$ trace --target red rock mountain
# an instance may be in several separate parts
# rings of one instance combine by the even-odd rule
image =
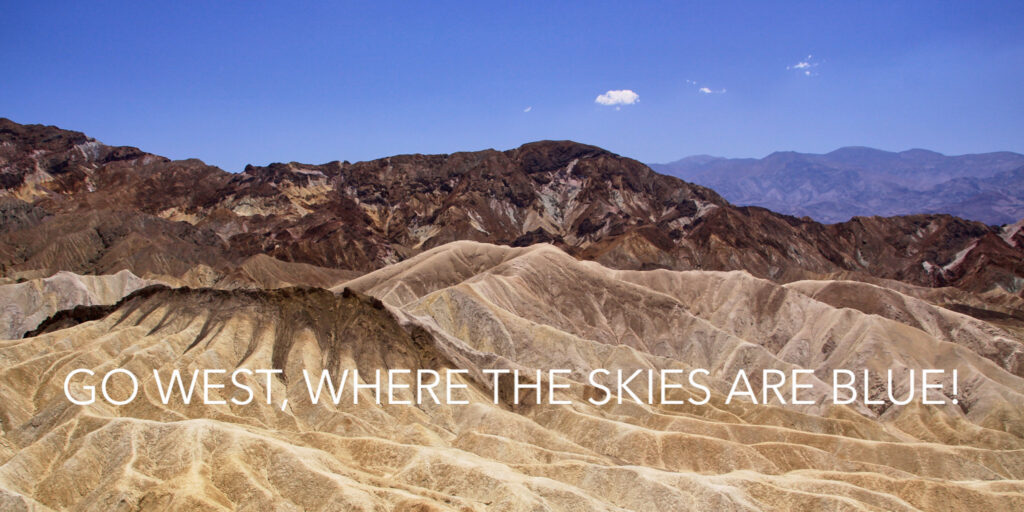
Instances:
[[[208,273],[208,280],[225,279],[256,255],[272,255],[278,264],[299,263],[365,273],[454,240],[471,240],[516,246],[548,241],[577,257],[624,269],[740,269],[781,282],[836,273],[892,279],[925,286],[951,285],[977,292],[1000,289],[1019,295],[1024,281],[1024,236],[1017,225],[998,228],[946,215],[853,218],[850,222],[827,225],[758,208],[733,206],[712,190],[656,173],[640,162],[591,146],[568,141],[540,141],[506,151],[489,150],[441,155],[401,155],[365,162],[296,163],[250,166],[236,175],[196,160],[173,161],[129,147],[108,147],[81,133],[0,119],[0,267],[5,277],[35,276],[65,269],[81,273],[108,273],[127,268],[139,276]]]

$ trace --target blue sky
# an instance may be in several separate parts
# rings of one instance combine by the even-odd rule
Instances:
[[[652,3],[612,2],[177,2],[154,8],[155,2],[71,2],[46,5],[0,0],[0,115],[24,123],[45,123],[82,131],[108,144],[131,145],[174,158],[196,157],[230,171],[275,161],[363,160],[401,153],[438,153],[489,148],[505,149],[538,139],[574,139],[652,163],[694,154],[759,157],[780,149],[822,153],[849,144],[893,150],[921,147],[952,154],[999,150],[1024,151],[1024,2],[869,2],[743,3],[721,2]],[[633,104],[603,105],[594,101],[601,93],[630,90],[639,97]]]

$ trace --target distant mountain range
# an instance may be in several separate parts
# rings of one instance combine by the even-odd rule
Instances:
[[[732,159],[702,155],[692,156],[666,164],[648,164],[656,171],[712,188],[733,204],[762,206],[778,212],[798,216],[807,216],[825,223],[845,222],[854,216],[887,216],[929,213],[946,213],[995,225],[1010,224],[1024,217],[1024,155],[1008,152],[948,156],[932,151],[920,149],[892,152],[863,147],[845,147],[826,154],[809,154],[793,152],[777,152],[761,159]]]

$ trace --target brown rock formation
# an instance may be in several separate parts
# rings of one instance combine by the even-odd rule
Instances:
[[[951,285],[978,292],[999,288],[1019,295],[1024,277],[1024,249],[1001,229],[944,215],[856,218],[843,224],[825,225],[760,209],[734,207],[710,190],[659,174],[637,162],[594,147],[570,142],[536,142],[503,152],[491,150],[447,155],[405,155],[354,164],[334,162],[322,165],[275,164],[230,174],[195,160],[171,161],[130,148],[107,147],[78,133],[48,127],[26,126],[0,120],[0,172],[4,177],[0,215],[8,219],[0,252],[5,273],[64,270],[104,274],[125,268],[137,273],[179,276],[200,264],[226,274],[252,255],[265,254],[284,261],[366,272],[451,241],[470,240],[517,246],[549,242],[576,256],[623,269],[669,268],[674,269],[746,270],[757,276],[786,281],[845,271],[927,286]]]

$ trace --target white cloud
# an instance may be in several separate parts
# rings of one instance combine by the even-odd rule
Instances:
[[[706,86],[701,87],[696,90],[703,94],[722,94],[726,92],[726,88],[718,89],[713,89]],[[692,80],[688,79],[684,81],[689,85],[698,85],[699,82]]]
[[[806,58],[792,65],[787,66],[787,70],[795,70],[800,72],[806,76],[812,76],[816,74],[811,70],[820,64],[812,58],[814,56],[809,54]]]
[[[532,110],[532,106],[527,106],[523,111],[524,113],[529,112]]]
[[[639,100],[639,95],[633,91],[627,89],[625,90],[610,90],[605,93],[598,96],[595,100],[596,103],[607,106],[612,106],[631,105],[637,103]]]

